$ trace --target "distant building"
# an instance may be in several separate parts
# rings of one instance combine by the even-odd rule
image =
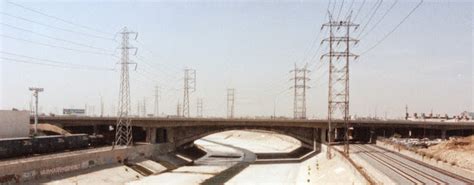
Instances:
[[[30,129],[30,116],[29,111],[4,110],[0,110],[0,138],[26,137],[30,136],[29,135]]]
[[[430,114],[420,113],[422,114],[414,113],[413,116],[411,116],[407,113],[405,118],[406,120],[417,121],[421,121],[419,120],[426,121],[430,121],[449,122],[470,121],[473,120],[474,116],[474,112],[470,112],[464,111],[458,115],[452,116],[447,115],[449,114],[440,115],[442,114],[438,114],[428,113]]]

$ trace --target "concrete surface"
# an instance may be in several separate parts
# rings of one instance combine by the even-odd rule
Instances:
[[[30,116],[28,111],[16,111],[4,110],[0,110],[0,127],[1,125],[0,134],[0,138],[24,137],[30,136],[29,135]]]
[[[201,140],[195,142],[209,153],[206,156],[196,161],[194,166],[185,166],[169,172],[153,176],[146,177],[127,184],[184,184],[188,185],[197,184],[253,184],[327,184],[363,184],[364,181],[355,176],[348,166],[340,160],[335,159],[331,160],[326,160],[324,152],[314,156],[307,160],[300,163],[258,164],[250,163],[255,160],[255,152],[288,152],[299,147],[298,141],[287,136],[263,132],[231,131],[211,135]],[[234,156],[231,158],[217,158],[211,156]],[[237,166],[246,162],[250,162],[248,166]],[[215,179],[217,176],[222,178]],[[214,183],[207,183],[210,181]],[[236,167],[237,169],[231,170]]]

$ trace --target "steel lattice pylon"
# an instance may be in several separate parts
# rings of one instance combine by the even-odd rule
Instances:
[[[196,109],[197,107],[196,112],[196,117],[201,118],[203,117],[203,99],[199,98],[198,100],[197,98],[197,102],[196,104],[197,106]]]
[[[184,72],[184,92],[183,103],[182,116],[185,117],[190,117],[190,94],[191,92],[195,92],[196,88],[196,70],[192,69],[185,69]]]
[[[123,146],[127,146],[132,144],[132,135],[131,118],[128,116],[131,112],[130,92],[129,73],[129,64],[135,64],[136,69],[136,63],[131,62],[129,58],[129,49],[135,49],[135,53],[136,55],[137,48],[129,45],[129,34],[135,34],[135,39],[137,38],[138,34],[135,32],[128,31],[125,26],[120,34],[122,35],[121,52],[121,59],[120,63],[121,67],[120,86],[118,108],[119,106],[118,115],[118,120],[116,126],[116,130],[114,146],[116,145]]]
[[[331,155],[331,144],[333,140],[334,134],[332,127],[332,121],[336,119],[344,120],[345,129],[344,134],[344,152],[348,155],[349,147],[349,135],[348,133],[350,116],[349,113],[349,63],[351,58],[357,59],[358,55],[350,53],[350,47],[352,43],[357,44],[359,40],[350,37],[351,28],[357,29],[359,25],[351,22],[351,14],[343,21],[334,21],[331,14],[329,12],[329,22],[322,25],[322,28],[327,27],[329,28],[329,38],[323,39],[322,43],[327,42],[329,43],[329,53],[323,54],[320,59],[327,57],[329,59],[328,106],[328,128],[329,132],[328,137],[328,145],[327,154],[330,159]]]
[[[234,118],[234,113],[235,97],[235,90],[234,88],[231,88],[227,89],[227,118]]]
[[[293,78],[289,79],[294,81],[294,85],[290,88],[294,88],[294,119],[306,119],[306,91],[309,87],[306,83],[310,80],[308,77],[308,73],[310,72],[307,68],[307,64],[302,68],[298,68],[295,63],[295,68],[289,72],[295,73],[294,74]]]

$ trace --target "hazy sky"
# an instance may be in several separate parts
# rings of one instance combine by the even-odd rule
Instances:
[[[119,81],[118,58],[110,55],[119,55],[119,36],[116,41],[105,39],[112,38],[125,26],[139,33],[137,40],[130,43],[138,48],[138,56],[131,59],[138,63],[138,71],[131,71],[132,112],[136,112],[137,102],[146,99],[148,114],[153,112],[153,97],[155,84],[161,86],[160,113],[175,114],[177,103],[183,100],[183,70],[186,66],[197,70],[197,91],[191,95],[191,114],[196,115],[196,98],[203,98],[204,116],[226,116],[226,88],[236,88],[236,104],[235,111],[237,116],[272,115],[275,102],[277,115],[292,116],[293,98],[289,72],[296,62],[300,65],[307,62],[311,67],[311,88],[308,92],[308,117],[325,118],[327,113],[328,64],[320,64],[319,56],[328,49],[319,46],[320,40],[328,34],[324,31],[317,37],[326,15],[329,1],[310,1],[259,2],[255,1],[195,1],[191,2],[147,1],[14,1],[21,5],[70,22],[74,25],[24,9],[4,1],[0,2],[0,58],[0,109],[27,108],[31,97],[28,87],[33,86],[43,87],[45,91],[40,94],[40,104],[44,112],[58,112],[64,108],[83,108],[87,103],[98,115],[101,95],[105,104],[106,114],[111,113],[117,105]],[[350,67],[351,113],[360,116],[387,113],[389,117],[402,117],[407,103],[411,112],[428,112],[457,114],[465,110],[472,111],[473,100],[473,7],[471,1],[426,1],[392,34],[374,49],[361,55]],[[399,23],[419,1],[398,1],[390,12],[372,29],[395,1],[385,0],[368,25],[358,46],[353,49],[353,53],[360,54],[372,46]],[[365,26],[377,0],[367,0],[355,22]],[[20,62],[52,63],[37,58],[74,64],[75,68],[63,68]],[[330,1],[329,7],[338,13],[342,1]],[[340,16],[346,15],[352,1],[346,0]],[[356,0],[352,6],[355,15],[361,5],[362,0]],[[101,69],[82,68],[77,65],[93,66]]]

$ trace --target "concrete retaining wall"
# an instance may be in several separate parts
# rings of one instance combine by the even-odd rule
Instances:
[[[389,143],[384,142],[379,140],[377,140],[376,145],[384,148],[404,155],[409,157],[420,161],[431,165],[445,170],[451,172],[469,179],[474,180],[474,172],[455,166],[452,165],[443,161],[438,161],[432,158],[424,157],[414,152],[407,150],[395,148],[394,146]]]
[[[101,148],[70,152],[59,154],[55,154],[8,161],[0,162],[0,185],[7,184],[15,184],[31,180],[38,179],[60,174],[94,167],[102,165],[117,163],[123,163],[124,160],[132,161],[147,158],[152,158],[153,156],[167,153],[173,150],[170,144],[146,144],[125,148],[115,148],[113,151],[111,147],[105,147]]]

